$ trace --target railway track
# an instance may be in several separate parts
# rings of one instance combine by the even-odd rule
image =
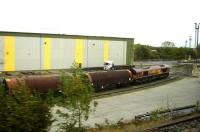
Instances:
[[[197,114],[186,116],[179,119],[173,120],[166,123],[160,124],[160,125],[149,128],[142,130],[136,132],[157,132],[166,131],[170,131],[165,128],[167,128],[177,125],[181,125],[179,124],[185,125],[182,123],[187,123],[195,120],[200,119],[200,113],[197,113]],[[177,129],[176,131],[178,131]]]
[[[189,106],[179,107],[174,109],[168,110],[164,110],[157,113],[157,115],[160,119],[165,118],[165,122],[160,123],[156,125],[154,125],[150,127],[145,128],[137,130],[136,132],[158,132],[162,131],[166,132],[167,131],[171,131],[174,129],[178,129],[178,127],[181,128],[181,127],[184,129],[183,125],[190,125],[189,123],[195,120],[199,120],[196,122],[200,122],[200,112],[199,110],[200,106],[198,105],[187,105]],[[136,121],[142,121],[140,122],[147,121],[151,121],[151,116],[154,116],[149,113],[148,113],[140,115],[134,117]],[[182,131],[181,129],[180,130]]]
[[[165,84],[179,80],[183,79],[185,77],[177,75],[176,75],[172,75],[167,78],[154,81],[145,83],[143,84],[137,84],[132,86],[122,87],[115,89],[111,89],[98,92],[95,93],[94,98],[102,98],[110,96],[114,96],[116,95],[123,94],[135,91],[142,90],[150,88],[157,86],[165,85]]]
[[[199,106],[198,107],[195,105],[187,105],[189,106],[180,107],[172,109],[169,109],[156,112],[158,113],[156,114],[160,117],[172,116],[173,115],[177,117],[179,116],[188,115],[194,112],[195,108],[197,109]],[[147,114],[143,114],[141,115],[135,116],[135,120],[139,121],[146,120],[150,120],[151,117],[151,113],[145,113]]]

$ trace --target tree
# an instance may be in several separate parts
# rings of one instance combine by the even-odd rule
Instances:
[[[175,47],[175,46],[174,42],[167,41],[163,41],[165,42],[162,42],[161,47]]]
[[[134,47],[134,58],[137,62],[137,60],[156,59],[166,59],[173,60],[188,59],[189,57],[189,56],[194,59],[195,57],[196,59],[196,53],[194,49],[190,48],[186,48],[180,47],[181,48],[173,47],[169,47],[170,44],[166,46],[162,47],[154,47],[145,45],[135,44]],[[199,52],[200,54],[200,51]]]
[[[178,48],[175,55],[175,59],[179,59],[177,60],[183,59],[187,59],[187,56],[184,48],[180,47],[181,48]]]
[[[145,45],[135,44],[134,47],[134,60],[138,60],[151,59],[158,59],[160,58],[158,52],[156,51],[158,50],[150,46]]]
[[[88,78],[82,71],[79,67],[76,67],[75,64],[72,68],[72,75],[64,74],[62,75],[61,80],[61,90],[62,102],[61,106],[67,109],[69,111],[66,113],[59,111],[58,112],[60,115],[61,116],[65,118],[65,122],[63,123],[62,124],[62,129],[64,129],[66,131],[82,131],[85,129],[82,127],[82,123],[83,119],[86,120],[88,119],[90,111],[92,110],[90,106],[91,103],[93,98],[93,94],[94,90]],[[77,126],[78,124],[78,128]]]
[[[0,86],[0,131],[14,131],[18,132],[23,131],[37,131],[39,132],[43,131],[47,131],[47,129],[51,124],[52,122],[51,117],[50,106],[46,100],[42,99],[40,95],[35,93],[36,94],[31,93],[29,88],[25,86],[25,84],[24,83],[20,83],[20,85],[13,89],[11,94],[7,94],[3,86]]]
[[[139,60],[148,59],[150,55],[150,49],[147,47],[143,45],[138,45],[140,44],[134,46],[134,55],[135,53],[134,57],[135,55],[135,60]]]

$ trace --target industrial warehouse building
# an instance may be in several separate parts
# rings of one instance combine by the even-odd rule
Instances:
[[[32,70],[38,70],[61,69],[67,69],[71,67],[73,63],[78,63],[82,67],[103,67],[104,62],[108,60],[112,60],[115,65],[128,65],[132,63],[133,57],[133,51],[132,46],[134,42],[133,38],[104,37],[98,36],[92,36],[70,35],[58,34],[36,33],[12,32],[0,32],[0,71],[9,71]]]

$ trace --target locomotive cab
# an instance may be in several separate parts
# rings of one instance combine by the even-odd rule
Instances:
[[[108,71],[109,70],[114,70],[114,65],[113,61],[105,61],[104,64],[104,70]]]

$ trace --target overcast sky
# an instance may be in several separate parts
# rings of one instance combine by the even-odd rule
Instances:
[[[194,22],[200,23],[200,0],[0,0],[0,31],[14,31],[37,32],[62,33],[67,34],[93,35],[102,36],[108,36],[131,37],[135,38],[135,42],[145,44],[156,46],[160,46],[161,42],[168,40],[174,42],[178,46],[185,46],[185,40],[189,38],[187,37],[192,35],[194,44]]]

